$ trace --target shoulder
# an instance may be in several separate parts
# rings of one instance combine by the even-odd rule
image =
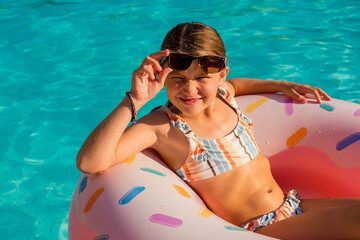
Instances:
[[[218,92],[219,96],[220,96],[227,102],[234,107],[234,106],[238,106],[237,105],[235,101],[234,94],[233,95],[234,88],[233,88],[231,83],[229,83],[225,82],[224,84],[218,87]]]
[[[235,95],[235,89],[233,85],[230,81],[225,81],[223,85],[222,85],[219,87],[223,89],[234,97]]]
[[[139,119],[135,125],[146,125],[150,127],[157,128],[165,125],[169,125],[170,123],[167,113],[161,110],[161,107],[158,107],[148,114]]]
[[[161,136],[166,135],[170,128],[169,120],[165,112],[159,111],[154,111],[138,119],[136,123],[132,124],[128,127],[124,133],[124,139],[128,139],[125,141],[131,141],[135,139],[140,139],[142,140],[137,142],[139,148],[144,149],[148,147],[151,147],[164,137]]]
[[[169,117],[168,113],[166,112],[167,108],[164,107],[157,109],[138,120],[134,127],[138,128],[138,130],[147,128],[144,130],[151,133],[149,134],[144,134],[140,137],[145,138],[146,136],[153,137],[156,139],[151,146],[151,147],[157,151],[160,155],[165,156],[171,155],[170,152],[175,149],[179,149],[181,147],[186,146],[187,140],[181,131],[173,126]],[[168,163],[166,159],[163,160]]]

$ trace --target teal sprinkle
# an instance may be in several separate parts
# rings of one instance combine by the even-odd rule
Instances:
[[[331,105],[327,103],[323,103],[319,105],[321,108],[329,112],[331,112],[335,110],[335,106]]]
[[[140,168],[141,170],[147,172],[155,174],[160,176],[164,176],[162,177],[166,176],[166,175],[156,170],[148,168]]]
[[[227,225],[226,224],[225,229],[235,231],[243,231],[247,232],[247,230],[239,227]]]

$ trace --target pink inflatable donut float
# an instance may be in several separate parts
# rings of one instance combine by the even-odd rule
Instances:
[[[68,236],[70,240],[100,240],[115,239],[119,240],[198,239],[248,239],[272,239],[265,236],[244,230],[221,219],[211,212],[193,190],[189,187],[165,165],[154,151],[146,150],[100,174],[82,174],[75,190],[70,207]],[[242,111],[253,120],[256,138],[261,150],[271,161],[273,174],[283,190],[296,189],[302,198],[341,197],[360,197],[360,105],[336,99],[318,104],[311,100],[306,104],[298,104],[282,95],[274,94],[241,96],[236,99]]]

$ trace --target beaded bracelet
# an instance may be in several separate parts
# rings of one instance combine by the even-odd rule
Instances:
[[[130,92],[126,92],[126,95],[129,99],[131,105],[132,115],[131,122],[136,122],[136,118],[137,112],[135,108],[135,106],[133,102],[131,93]]]

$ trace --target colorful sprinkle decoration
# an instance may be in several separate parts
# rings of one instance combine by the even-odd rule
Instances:
[[[235,231],[243,231],[247,232],[247,230],[239,227],[227,225],[226,224],[225,229]]]
[[[354,116],[359,117],[360,115],[360,108],[354,112]]]
[[[81,194],[85,189],[87,185],[87,181],[88,177],[86,177],[88,176],[84,177],[80,184],[79,189],[79,194]]]
[[[179,194],[185,197],[190,198],[191,198],[191,197],[187,191],[185,189],[178,185],[174,184],[173,185],[173,186]]]
[[[200,217],[206,218],[210,217],[213,213],[208,209],[206,207],[202,207],[198,212],[197,215],[202,216]]]
[[[319,105],[320,107],[321,108],[329,112],[331,112],[335,110],[335,106],[332,105],[327,103],[323,103]]]
[[[285,98],[284,102],[285,106],[285,111],[286,115],[290,116],[291,115],[293,114],[293,100],[289,98]]]
[[[84,213],[87,213],[92,207],[96,201],[104,191],[104,188],[100,188],[96,190],[87,203],[84,209]]]
[[[307,134],[307,129],[304,127],[303,127],[298,130],[292,135],[288,138],[287,143],[288,148],[292,148],[293,147],[301,141]]]
[[[246,113],[250,113],[263,104],[270,99],[266,97],[264,97],[260,99],[253,103],[248,105],[245,107],[245,111]]]
[[[357,132],[339,141],[336,146],[336,150],[339,151],[340,151],[346,148],[351,145],[360,140],[360,132]]]
[[[176,218],[162,214],[155,214],[150,217],[150,221],[156,223],[172,227],[178,227],[182,225],[183,221],[177,218]]]
[[[146,189],[145,188],[144,186],[136,186],[131,189],[126,193],[123,196],[118,202],[119,205],[124,205],[128,203],[132,200],[139,194]]]
[[[97,236],[99,237],[94,238],[94,240],[109,240],[110,239],[108,234],[104,234],[106,235]]]
[[[140,168],[141,170],[147,172],[157,175],[162,176],[166,176],[166,175],[156,170],[148,168]]]

